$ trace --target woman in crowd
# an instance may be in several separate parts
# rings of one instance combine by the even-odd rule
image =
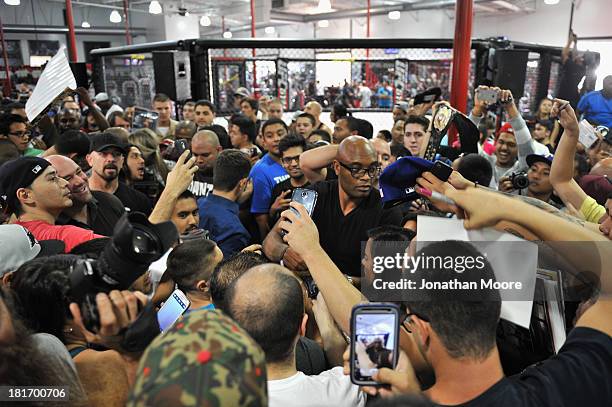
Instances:
[[[141,185],[145,187],[147,196],[154,199],[158,196],[160,191],[164,189],[168,172],[168,167],[161,155],[157,136],[151,129],[140,129],[131,134],[128,139],[129,143],[135,146],[140,150],[145,161],[145,168],[144,181],[147,185]]]

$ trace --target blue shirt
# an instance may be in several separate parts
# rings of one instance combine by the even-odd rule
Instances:
[[[584,118],[599,125],[603,125],[609,128],[612,128],[612,99],[606,99],[603,95],[601,91],[592,91],[583,96],[579,102],[577,108],[584,114]]]
[[[392,105],[392,91],[385,87],[381,86],[376,93],[378,97],[378,107],[383,108],[390,108]],[[390,96],[387,98],[382,98],[379,96],[383,96],[385,95]]]
[[[263,158],[259,160],[251,170],[250,177],[253,182],[253,191],[251,209],[251,213],[259,214],[264,213],[268,213],[272,203],[271,201],[272,191],[275,185],[290,177],[283,167],[272,159],[267,153]]]
[[[250,235],[240,221],[238,214],[239,210],[239,205],[235,202],[211,193],[211,194],[198,200],[200,218],[199,227],[209,231],[211,240],[215,241],[223,253],[225,258],[241,250],[250,244],[251,239]]]

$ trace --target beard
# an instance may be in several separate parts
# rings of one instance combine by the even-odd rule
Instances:
[[[102,171],[97,174],[102,178],[107,181],[112,181],[117,178],[118,178],[119,174],[119,170],[116,164],[108,164],[103,167]],[[106,170],[107,170],[111,169],[115,171],[113,175],[108,174],[107,175]]]

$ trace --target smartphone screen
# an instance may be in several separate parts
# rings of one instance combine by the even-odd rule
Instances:
[[[399,324],[399,310],[394,304],[365,304],[356,306],[353,310],[352,317],[351,360],[351,382],[360,385],[377,385],[371,376],[381,368],[394,368],[397,363],[398,356]]]
[[[133,129],[148,128],[154,131],[156,129],[159,116],[158,112],[151,111],[137,107],[136,107],[133,119],[132,126]]]
[[[490,104],[494,104],[498,102],[498,100],[499,94],[497,90],[491,89],[481,89],[477,91],[478,93],[478,99],[483,102],[486,102]]]
[[[186,311],[190,304],[190,302],[182,291],[176,289],[171,295],[158,312],[157,317],[161,332],[165,331],[172,326],[181,315]]]
[[[300,188],[296,188],[292,194],[292,201],[297,202],[303,205],[306,209],[311,217],[315,207],[318,194],[316,191],[307,189]],[[293,208],[291,209],[298,213]]]

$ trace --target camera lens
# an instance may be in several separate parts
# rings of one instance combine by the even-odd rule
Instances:
[[[154,239],[150,236],[146,232],[141,230],[135,229],[132,240],[133,252],[139,254],[154,253],[156,250],[157,246]]]
[[[305,191],[304,190],[301,194],[302,199],[303,198],[306,198],[308,195],[309,194]]]

